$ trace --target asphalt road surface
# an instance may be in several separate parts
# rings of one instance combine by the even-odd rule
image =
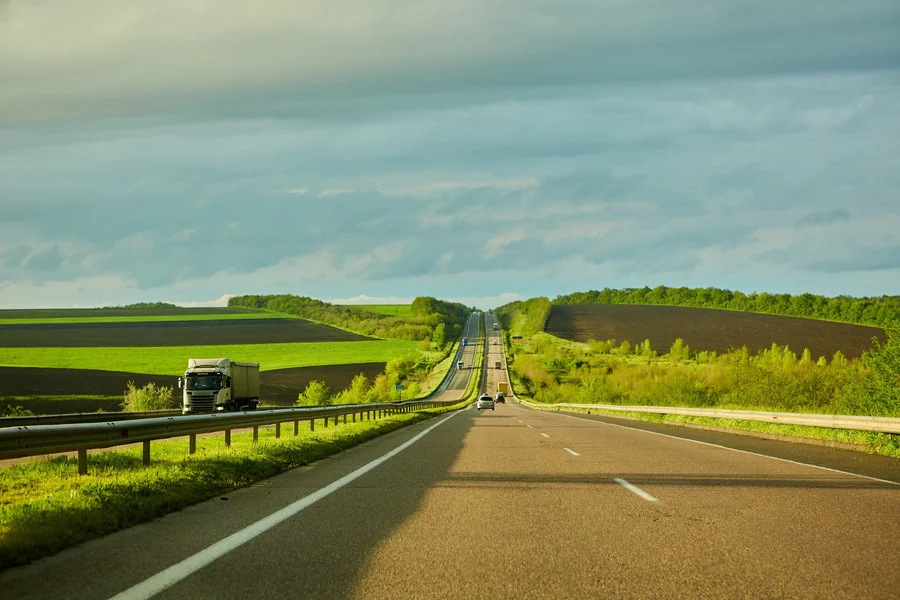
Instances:
[[[0,575],[0,597],[7,598],[164,598],[168,599],[359,598],[891,598],[900,597],[900,461],[877,462],[880,478],[858,475],[602,421],[537,411],[509,402],[479,413],[471,407],[388,434],[340,455],[151,522]],[[848,451],[819,448],[818,460],[825,466]],[[693,432],[734,440],[737,447],[748,438],[712,432]],[[504,373],[488,368],[488,391]]]

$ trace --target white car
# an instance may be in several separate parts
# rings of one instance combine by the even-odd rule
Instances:
[[[485,394],[485,395],[480,396],[476,402],[476,406],[477,410],[486,409],[490,408],[491,410],[495,409],[494,403],[494,399],[489,395]]]

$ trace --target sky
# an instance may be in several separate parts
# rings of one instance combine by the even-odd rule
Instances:
[[[0,0],[0,308],[105,306],[154,301],[221,306],[230,295],[291,293],[340,302],[402,302],[426,294],[487,308],[522,298],[593,289],[665,285],[833,295],[900,295],[900,4],[895,0],[594,0],[256,0]]]

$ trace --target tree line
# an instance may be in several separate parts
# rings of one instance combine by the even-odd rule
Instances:
[[[229,301],[228,307],[253,308],[285,313],[353,331],[364,335],[381,338],[433,342],[439,348],[460,336],[471,309],[462,304],[449,302],[429,297],[418,297],[412,302],[413,317],[382,315],[358,307],[337,305],[307,297],[286,294],[282,295],[248,295],[232,297]]]
[[[573,304],[629,304],[662,305],[724,309],[779,315],[822,319],[890,328],[900,328],[900,296],[857,297],[845,296],[830,297],[805,293],[799,295],[760,293],[754,292],[747,294],[742,292],[710,287],[698,288],[658,286],[654,288],[646,287],[641,288],[605,289],[559,295],[551,303],[556,305]]]

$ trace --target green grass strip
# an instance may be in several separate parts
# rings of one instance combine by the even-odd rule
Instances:
[[[208,358],[227,357],[237,361],[258,362],[262,371],[296,367],[381,362],[409,353],[417,353],[418,342],[398,340],[371,340],[373,341],[317,342],[205,346],[153,347],[87,347],[65,348],[0,348],[0,366],[84,369],[91,369],[161,375],[182,375],[186,367],[188,358]]]
[[[323,428],[320,421],[315,432],[310,432],[307,423],[301,423],[300,435],[294,437],[290,427],[283,427],[281,439],[274,438],[274,427],[260,428],[258,444],[252,444],[252,433],[233,434],[231,448],[224,447],[224,435],[198,438],[196,455],[189,455],[187,439],[151,443],[151,467],[143,468],[140,448],[101,452],[89,456],[89,475],[78,476],[76,459],[62,457],[10,466],[0,471],[0,570],[52,554],[87,540],[94,539],[161,516],[339,452],[386,433],[464,406],[467,402],[455,406],[394,415],[386,418]]]

